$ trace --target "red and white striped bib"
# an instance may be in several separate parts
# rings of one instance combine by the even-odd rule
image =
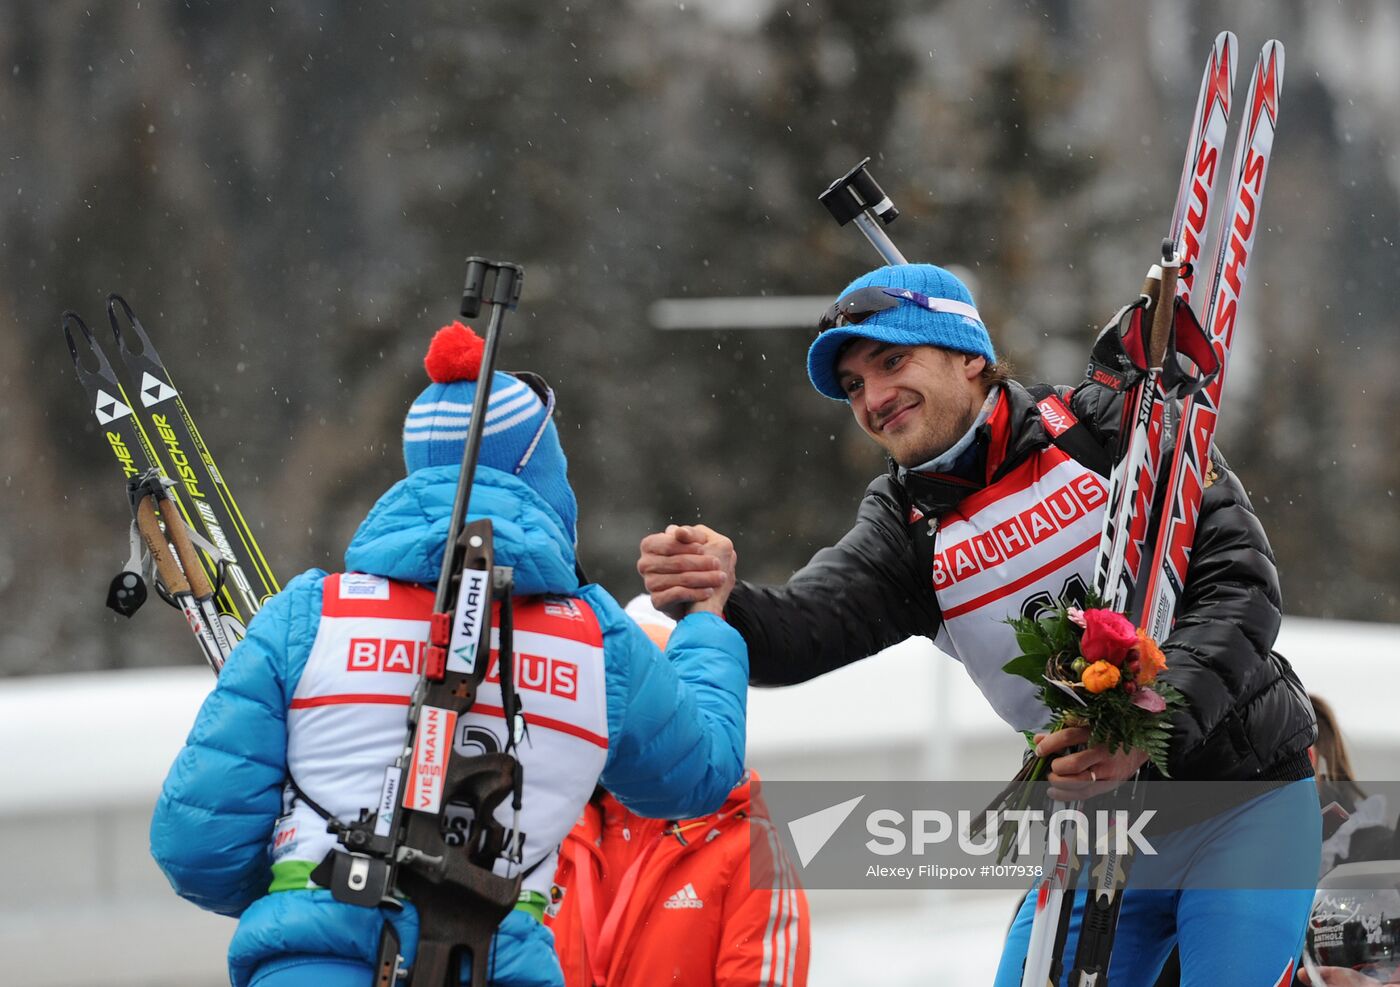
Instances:
[[[434,595],[430,589],[364,574],[332,574],[323,581],[322,617],[305,668],[291,700],[288,715],[288,768],[303,791],[335,816],[349,821],[378,803],[385,768],[398,756],[406,741],[406,716],[411,694],[421,671]],[[603,639],[596,617],[586,603],[570,597],[532,597],[514,599],[515,677],[529,736],[515,751],[523,764],[522,827],[526,835],[523,867],[530,867],[554,853],[592,792],[606,759],[608,740]],[[496,617],[493,613],[491,664],[471,712],[456,721],[453,748],[464,754],[500,751],[507,737],[499,684]],[[282,818],[273,839],[274,861],[319,862],[335,844],[322,819],[288,792],[289,813]],[[547,891],[554,866],[547,861],[527,879],[526,889]],[[510,826],[509,803],[496,810],[500,823]],[[509,877],[508,864],[498,860],[497,871]],[[461,817],[448,804],[447,818]]]
[[[960,661],[1000,716],[1019,731],[1044,727],[1047,713],[1030,682],[1003,672],[1004,664],[1020,652],[1006,618],[1026,616],[1061,599],[1082,600],[1090,580],[1108,492],[1103,478],[1052,445],[1033,454],[997,482],[969,496],[942,517],[936,539],[931,579],[944,619],[935,644]]]

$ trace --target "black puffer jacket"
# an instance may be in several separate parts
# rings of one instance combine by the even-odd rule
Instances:
[[[1285,659],[1272,651],[1282,615],[1275,561],[1264,532],[1239,481],[1216,454],[1213,458],[1216,478],[1205,492],[1183,597],[1178,604],[1176,626],[1163,645],[1169,669],[1162,677],[1184,693],[1188,707],[1174,718],[1169,764],[1172,778],[1184,780],[1296,780],[1313,774],[1306,752],[1316,736],[1315,718],[1303,687]],[[728,602],[726,616],[748,641],[752,682],[756,685],[784,685],[804,681],[872,654],[913,635],[935,636],[942,619],[929,574],[921,572],[907,519],[911,503],[930,516],[948,511],[972,490],[892,472],[871,482],[860,505],[855,525],[835,546],[821,550],[781,588],[739,583]],[[1104,450],[1116,450],[1124,394],[1088,381],[1070,394],[1070,407]],[[1007,456],[987,482],[993,482],[1050,441],[1030,393],[1015,383],[1006,385],[1014,424]]]

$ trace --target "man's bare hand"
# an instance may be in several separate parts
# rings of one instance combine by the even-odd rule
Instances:
[[[1091,731],[1083,727],[1071,727],[1048,734],[1036,734],[1036,755],[1054,757],[1049,766],[1051,771],[1044,779],[1050,783],[1049,794],[1062,802],[1083,800],[1111,790],[1133,776],[1147,760],[1147,753],[1138,750],[1118,751],[1112,754],[1104,744],[1065,754],[1059,752],[1088,743]]]
[[[677,618],[700,609],[720,615],[735,581],[737,556],[731,540],[703,525],[669,525],[665,531],[649,535],[642,540],[637,567],[654,607]]]

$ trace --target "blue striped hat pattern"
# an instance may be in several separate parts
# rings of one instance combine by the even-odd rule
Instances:
[[[529,484],[555,511],[572,541],[576,534],[577,503],[567,478],[567,464],[552,417],[553,399],[547,404],[525,381],[504,372],[494,372],[477,466],[506,472]],[[464,454],[479,371],[481,346],[477,336],[458,322],[442,329],[434,338],[425,362],[433,382],[415,399],[406,416],[403,431],[403,458],[409,473],[428,467],[460,465]]]

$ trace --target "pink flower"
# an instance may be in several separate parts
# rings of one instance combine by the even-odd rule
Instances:
[[[1132,704],[1149,712],[1158,713],[1165,711],[1166,707],[1165,699],[1152,689],[1147,687],[1140,687],[1132,695]]]
[[[1081,608],[1075,607],[1069,607],[1066,612],[1069,620],[1080,628],[1086,628],[1085,612]]]
[[[1115,611],[1104,609],[1092,609],[1084,612],[1085,628],[1080,640],[1080,648],[1083,655],[1089,661],[1107,661],[1115,665],[1121,665],[1129,649],[1137,644],[1136,628],[1127,618]]]

